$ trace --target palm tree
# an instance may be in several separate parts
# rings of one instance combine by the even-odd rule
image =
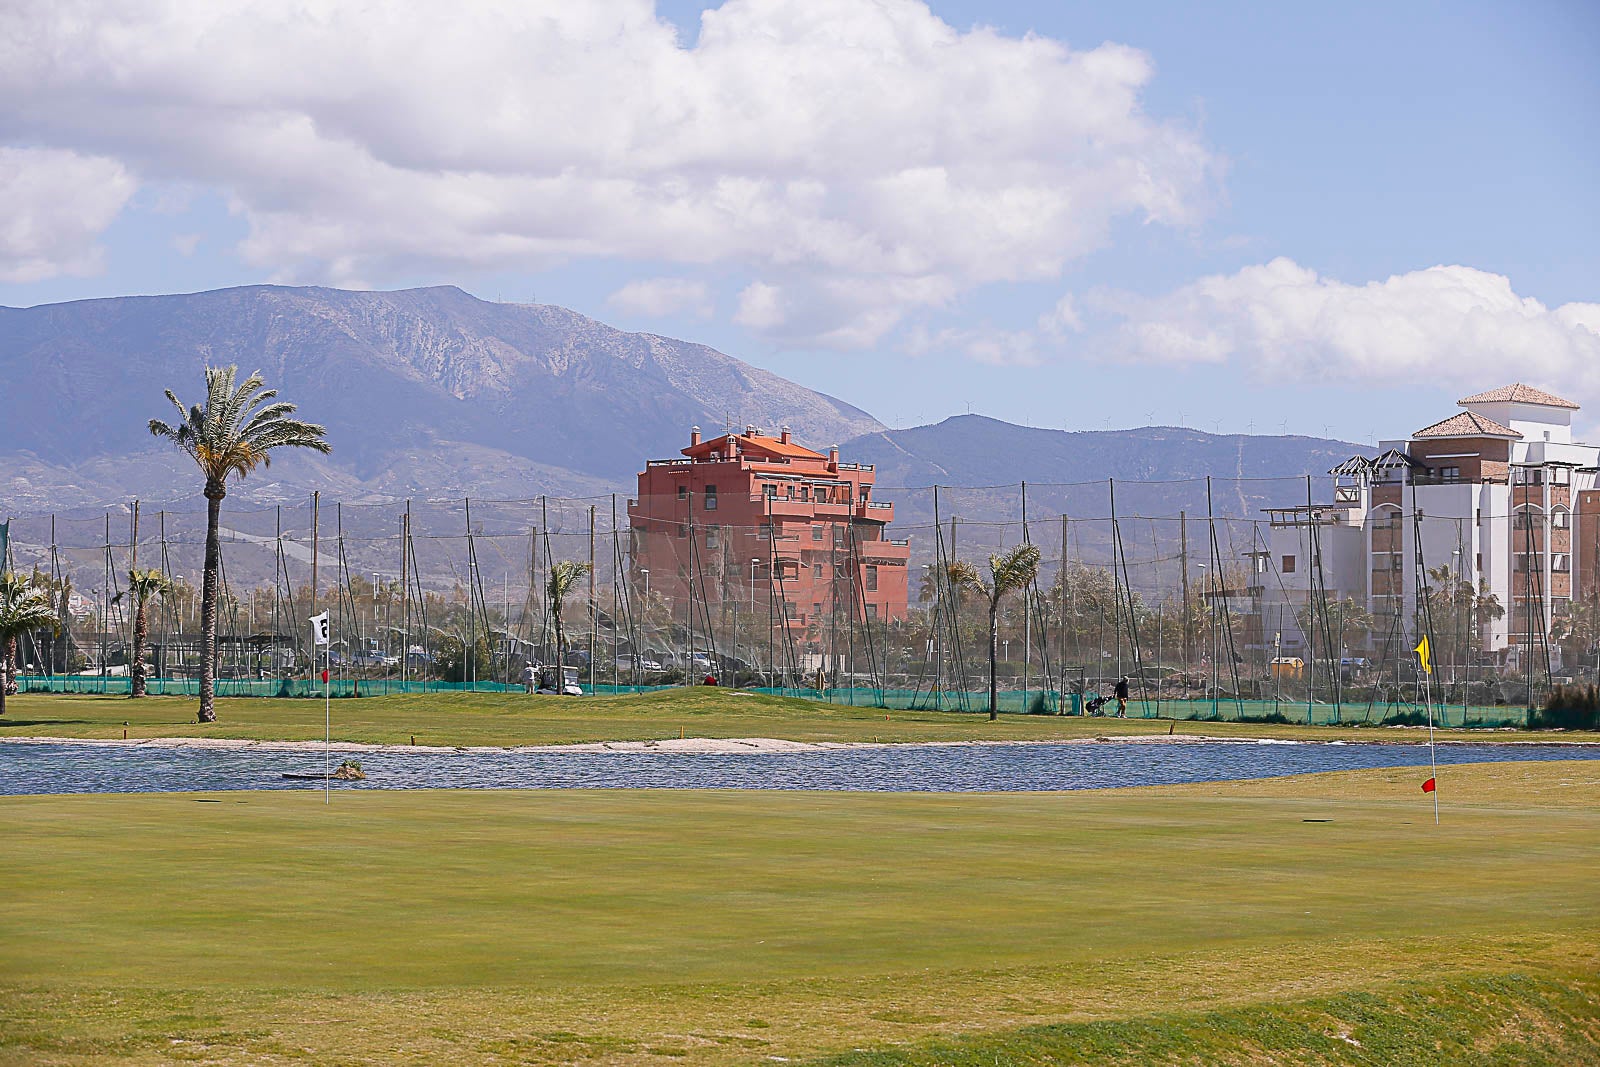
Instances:
[[[1009,593],[1025,588],[1036,579],[1041,556],[1038,546],[1023,543],[1009,551],[989,557],[991,581],[986,584],[970,561],[956,561],[948,566],[947,575],[953,586],[968,588],[981,594],[988,600],[989,618],[989,717],[992,722],[997,719],[997,668],[999,643],[998,628],[998,611],[1001,600]]]
[[[551,617],[556,632],[557,654],[557,666],[563,665],[565,661],[566,645],[562,614],[564,602],[577,586],[578,582],[590,573],[591,565],[585,561],[558,561],[551,566],[546,589]]]
[[[148,603],[150,596],[165,595],[171,584],[159,569],[135,570],[128,571],[129,589],[134,605],[133,649],[130,667],[130,698],[145,697],[147,672],[144,660],[148,634]]]
[[[42,629],[58,630],[59,624],[49,594],[44,590],[36,588],[24,578],[11,572],[0,573],[0,650],[4,651],[0,659],[0,715],[4,715],[6,693],[13,681],[17,639],[24,634]]]
[[[202,590],[202,651],[199,722],[215,722],[214,696],[216,655],[216,631],[220,568],[219,517],[229,475],[243,478],[258,466],[269,467],[271,450],[281,447],[306,447],[326,454],[325,428],[290,418],[296,406],[276,399],[277,390],[267,389],[258,371],[238,383],[236,366],[206,367],[205,371],[206,403],[186,408],[169,388],[165,394],[181,416],[176,426],[155,418],[148,423],[151,434],[171,441],[196,462],[205,478],[204,493],[209,508]]]

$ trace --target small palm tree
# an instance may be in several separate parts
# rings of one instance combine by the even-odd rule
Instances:
[[[579,581],[590,573],[591,565],[585,561],[558,561],[551,566],[546,589],[551,617],[556,633],[557,665],[565,664],[566,643],[563,621],[563,604],[576,588]]]
[[[186,408],[169,388],[165,394],[181,416],[176,426],[154,418],[148,424],[151,434],[169,440],[196,462],[205,478],[204,495],[209,506],[201,604],[202,652],[199,722],[214,722],[216,639],[220,558],[219,527],[220,506],[229,476],[246,477],[256,466],[269,467],[271,450],[282,447],[302,447],[328,453],[324,427],[289,418],[297,408],[292,404],[275,400],[278,391],[267,388],[258,371],[238,383],[236,366],[209,367],[205,367],[206,403]]]
[[[172,585],[159,569],[135,570],[128,572],[129,591],[134,603],[133,653],[130,665],[130,697],[138,698],[146,695],[147,670],[144,660],[148,634],[148,603],[151,596],[165,595]]]
[[[0,573],[0,649],[4,649],[0,661],[0,715],[4,715],[7,690],[14,684],[16,645],[18,638],[27,633],[43,629],[55,631],[60,627],[48,592],[35,587],[25,579],[11,572]]]
[[[991,582],[985,583],[974,565],[966,561],[956,561],[947,567],[947,576],[954,587],[972,589],[987,598],[989,613],[989,717],[991,721],[997,720],[997,666],[999,645],[998,628],[998,613],[1000,602],[1007,594],[1027,587],[1036,579],[1041,556],[1040,550],[1033,544],[1023,544],[1009,551],[989,557]]]

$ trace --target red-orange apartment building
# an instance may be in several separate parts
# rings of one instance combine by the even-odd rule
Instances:
[[[748,428],[705,441],[695,427],[681,458],[652,460],[638,476],[638,497],[628,502],[633,588],[715,618],[730,607],[748,608],[763,623],[770,618],[798,639],[840,619],[899,621],[907,612],[909,543],[886,536],[894,505],[873,498],[873,465],[841,462],[836,447],[825,455],[796,443],[786,427],[776,438]]]

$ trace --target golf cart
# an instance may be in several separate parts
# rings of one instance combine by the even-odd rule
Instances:
[[[579,682],[579,668],[574,666],[562,666],[546,665],[538,668],[536,693],[544,694],[579,696],[584,695]]]

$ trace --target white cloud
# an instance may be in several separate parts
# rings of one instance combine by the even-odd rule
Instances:
[[[773,337],[851,346],[874,343],[907,312],[988,282],[1054,278],[1066,262],[1104,244],[1117,218],[1186,227],[1203,214],[1217,163],[1190,128],[1146,116],[1139,98],[1153,71],[1144,54],[1113,43],[1077,52],[1050,38],[951,28],[917,0],[731,0],[704,14],[696,45],[686,48],[648,0],[460,0],[444,15],[425,8],[298,0],[216,0],[203,4],[133,0],[20,0],[0,7],[0,121],[13,137],[119,159],[152,178],[222,190],[250,224],[243,255],[287,280],[335,281],[462,267],[543,267],[570,258],[613,257],[734,266],[783,289],[784,316],[763,319]]]
[[[31,282],[64,275],[96,275],[103,267],[103,251],[96,241],[121,211],[135,189],[135,181],[117,160],[54,149],[0,147],[0,242],[0,282]]]
[[[699,318],[710,318],[715,309],[707,286],[703,282],[677,278],[657,278],[631,281],[610,295],[607,300],[611,306],[627,314],[649,317],[658,317],[687,313]]]
[[[1151,298],[1108,292],[1092,293],[1091,306],[1120,320],[1099,349],[1112,358],[1167,363],[1229,363],[1273,378],[1398,383],[1436,382],[1475,388],[1516,380],[1574,391],[1600,390],[1600,304],[1569,304],[1554,308],[1515,293],[1507,277],[1462,266],[1437,266],[1358,285],[1326,278],[1283,257],[1230,274],[1202,278],[1165,295]]]
[[[781,325],[787,319],[783,303],[782,291],[777,287],[758,281],[752,283],[740,292],[734,321],[757,331],[769,331]]]
[[[1078,333],[1083,331],[1084,327],[1076,302],[1070,293],[1060,298],[1056,304],[1039,318],[1038,327],[1041,333],[1052,336],[1059,337],[1069,333]]]
[[[918,326],[908,331],[905,352],[915,356],[944,352],[954,352],[974,361],[994,366],[1036,366],[1042,362],[1038,337],[1032,332],[1024,330],[1015,331],[990,328],[949,328],[933,331]]]

